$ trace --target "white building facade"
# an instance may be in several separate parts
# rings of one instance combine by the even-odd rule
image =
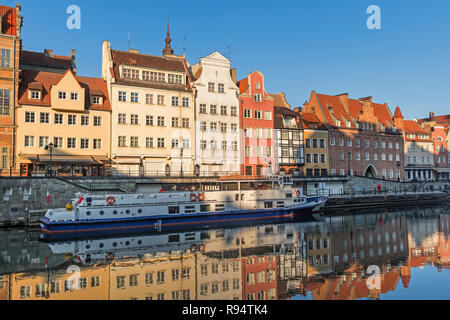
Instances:
[[[105,41],[103,45],[102,70],[103,78],[107,81],[111,100],[112,113],[111,118],[111,149],[112,167],[116,174],[138,176],[173,176],[192,175],[194,168],[193,164],[194,150],[194,95],[187,62],[184,56],[175,56],[170,47],[170,35],[168,34],[164,56],[157,56],[140,54],[137,50],[124,51],[112,50],[109,42]]]
[[[192,66],[191,71],[194,79],[195,97],[195,171],[201,175],[231,175],[240,173],[240,134],[239,89],[233,80],[231,73],[231,62],[217,51],[204,58],[200,59],[199,63]]]

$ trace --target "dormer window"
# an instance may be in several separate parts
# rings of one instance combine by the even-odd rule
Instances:
[[[98,105],[102,104],[100,102],[100,97],[98,96],[92,96],[92,104],[94,105]]]
[[[35,100],[41,100],[41,92],[37,90],[31,90],[30,93],[30,99]]]
[[[180,75],[172,74],[168,74],[168,83],[177,84],[182,84],[182,76]]]
[[[72,92],[71,95],[71,100],[75,101],[78,100],[78,93],[76,93]]]
[[[62,100],[66,100],[67,98],[67,93],[63,91],[59,91],[58,94],[58,99]]]

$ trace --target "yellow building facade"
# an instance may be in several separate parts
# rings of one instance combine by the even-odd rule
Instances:
[[[302,117],[304,130],[304,147],[305,157],[304,174],[307,176],[326,176],[330,173],[329,154],[329,134],[326,128],[317,118],[314,114],[308,113],[302,113]]]
[[[22,81],[19,93],[19,105],[17,115],[17,124],[18,128],[17,143],[18,164],[22,175],[37,175],[48,174],[50,168],[54,174],[63,175],[102,175],[110,157],[110,120],[111,110],[106,82],[101,79],[75,76],[69,69],[64,75],[55,73],[25,70],[22,74]]]

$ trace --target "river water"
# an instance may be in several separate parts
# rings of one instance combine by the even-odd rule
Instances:
[[[284,300],[429,299],[450,299],[450,262],[449,233],[450,213],[447,206],[384,212],[368,212],[283,224],[264,224],[235,228],[198,230],[168,234],[164,232],[115,238],[101,238],[49,243],[39,240],[39,232],[23,230],[0,230],[0,300],[110,300],[127,299],[150,300]]]

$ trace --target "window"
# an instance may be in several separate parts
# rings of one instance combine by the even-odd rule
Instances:
[[[233,106],[231,108],[231,116],[237,116],[237,107]]]
[[[10,61],[11,51],[8,49],[1,49],[1,62],[0,66],[3,68],[10,68]]]
[[[190,140],[188,139],[184,139],[182,140],[183,148],[187,149],[190,148]]]
[[[215,92],[215,84],[211,82],[209,82],[208,85],[208,92]]]
[[[123,78],[138,80],[139,80],[139,70],[126,68],[123,68]]]
[[[201,140],[200,145],[200,149],[202,150],[206,150],[207,144],[206,140]]]
[[[132,113],[131,118],[130,124],[133,125],[138,125],[139,123],[138,115],[134,114],[133,115]]]
[[[125,288],[125,276],[120,276],[116,277],[116,285],[117,289]]]
[[[125,102],[127,101],[127,97],[125,96],[127,96],[126,92],[122,91],[119,91],[118,96],[119,103],[120,102]]]
[[[161,95],[158,95],[157,98],[157,104],[161,106],[164,105],[165,105],[165,97]]]
[[[76,125],[76,120],[77,116],[75,115],[70,115],[69,113],[68,118],[68,125]]]
[[[61,137],[54,137],[54,142],[53,140],[54,148],[62,148],[63,146],[63,138]]]
[[[262,119],[262,111],[258,110],[255,110],[255,119]]]
[[[227,106],[221,106],[221,115],[227,115]]]
[[[221,123],[221,131],[222,133],[226,133],[227,131],[227,123]]]
[[[92,100],[92,104],[95,105],[99,105],[100,103],[100,97],[98,96],[93,96],[91,102]]]
[[[189,98],[184,97],[183,99],[182,97],[182,106],[185,107],[189,107],[190,105]]]
[[[199,110],[200,114],[206,114],[207,112],[206,104],[200,104],[200,106]]]
[[[154,146],[153,140],[154,141],[152,137],[146,137],[146,148],[153,148]]]
[[[321,163],[326,163],[326,154],[321,154]]]
[[[178,84],[182,84],[182,77],[181,75],[169,74],[168,75],[168,83]]]
[[[138,148],[139,147],[138,138],[139,137],[130,137],[130,147],[134,148]]]
[[[67,95],[66,92],[60,91],[58,93],[58,98],[61,100],[65,100],[67,99]]]
[[[88,149],[89,147],[89,139],[87,139],[81,138],[80,141],[80,148],[83,149]]]
[[[28,123],[34,123],[35,121],[35,112],[25,112],[25,122]]]
[[[34,136],[25,136],[25,140],[24,143],[25,147],[34,147]]]
[[[72,149],[76,148],[76,138],[67,138],[67,147],[68,149]]]
[[[179,118],[177,117],[172,117],[172,127],[179,127]]]
[[[81,126],[88,126],[89,124],[89,116],[86,116],[82,115],[81,118]]]
[[[254,97],[254,101],[257,102],[261,102],[262,101],[261,98],[261,94],[255,94]]]
[[[118,139],[118,147],[126,147],[126,137],[124,136],[119,136]]]
[[[78,93],[71,92],[71,100],[75,101],[78,100]]]
[[[172,106],[179,106],[179,98],[174,96],[172,98]]]
[[[272,112],[268,111],[265,111],[264,114],[264,119],[267,120],[272,120]]]
[[[215,105],[211,105],[210,108],[210,114],[212,115],[216,115],[217,113],[217,106]]]
[[[211,122],[210,125],[210,131],[212,132],[216,132],[217,130],[217,123],[215,122]]]
[[[32,100],[40,100],[41,98],[41,92],[39,91],[33,91],[35,90],[31,91],[31,92],[30,96]]]
[[[224,84],[220,84],[219,82],[218,87],[218,92],[220,93],[224,93],[225,89],[223,88],[225,88]]]
[[[344,140],[345,139],[341,138],[339,140],[339,146],[344,146]]]
[[[10,91],[8,90],[0,89],[0,115],[9,115],[10,113]]]
[[[93,139],[93,149],[97,150],[100,149],[101,149],[102,145],[101,141],[102,143],[102,140],[100,139]]]
[[[190,123],[189,118],[183,118],[182,121],[182,127],[185,128],[190,128]]]
[[[1,169],[8,169],[9,164],[8,155],[8,147],[2,147],[1,152]]]
[[[133,103],[138,103],[139,101],[139,97],[138,93],[132,92],[130,95],[130,102]]]
[[[153,94],[146,94],[146,104],[153,104]]]
[[[179,140],[177,138],[173,138],[172,141],[172,149],[177,149],[179,146]]]
[[[157,125],[163,127],[165,126],[165,118],[162,116],[158,116],[157,121]]]
[[[102,124],[102,117],[100,116],[94,116],[94,126],[97,127],[101,126]]]
[[[40,148],[44,148],[48,146],[49,144],[49,137],[47,136],[40,136],[39,139],[39,146]]]
[[[160,148],[165,148],[165,138],[158,138],[157,143],[157,147]]]
[[[244,118],[246,118],[250,119],[251,117],[251,110],[247,109],[244,109]]]
[[[57,112],[54,116],[54,123],[57,124],[63,124],[63,114],[57,114]]]

